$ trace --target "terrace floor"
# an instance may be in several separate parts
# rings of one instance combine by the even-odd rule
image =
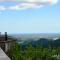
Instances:
[[[10,59],[4,52],[0,47],[0,60],[10,60]]]

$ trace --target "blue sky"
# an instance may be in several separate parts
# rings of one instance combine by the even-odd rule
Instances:
[[[11,33],[60,33],[60,0],[57,4],[50,6],[49,5],[41,8],[34,8],[22,10],[8,10],[0,11],[0,32],[2,32],[2,33],[6,31],[6,32]],[[13,3],[7,4],[9,3],[0,3],[1,6],[1,4],[6,6],[10,5],[8,6],[13,5],[15,5]]]

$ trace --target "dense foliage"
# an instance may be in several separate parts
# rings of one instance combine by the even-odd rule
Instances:
[[[40,43],[35,46],[34,47],[31,43],[29,44],[28,45],[26,48],[23,48],[21,44],[16,43],[15,47],[11,48],[9,52],[9,57],[10,55],[11,60],[60,60],[60,47],[52,47],[50,44],[48,47],[44,47],[41,45],[39,45]]]

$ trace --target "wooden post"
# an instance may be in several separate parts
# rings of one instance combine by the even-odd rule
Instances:
[[[7,34],[7,32],[5,32],[5,41],[8,39]]]
[[[0,35],[1,37],[1,33],[0,31]]]
[[[5,44],[5,52],[7,52],[8,48],[8,43],[6,43]],[[7,36],[7,32],[5,32],[5,41],[7,42],[8,38]]]

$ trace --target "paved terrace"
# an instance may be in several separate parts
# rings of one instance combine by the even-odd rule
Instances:
[[[10,60],[10,59],[4,52],[0,47],[0,60]]]

